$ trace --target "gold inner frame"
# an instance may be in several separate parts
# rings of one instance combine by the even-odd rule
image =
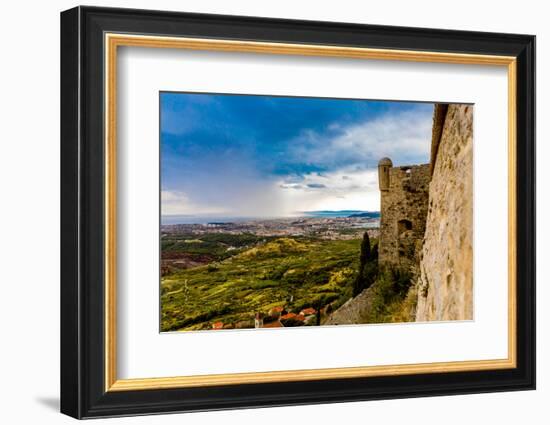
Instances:
[[[105,51],[105,219],[105,391],[119,391],[259,383],[415,374],[506,369],[516,368],[516,198],[516,58],[512,56],[501,56],[349,47],[190,38],[168,37],[106,33],[104,41]],[[264,372],[126,379],[118,379],[116,368],[117,358],[116,289],[117,241],[116,215],[117,183],[116,179],[117,67],[117,49],[121,46],[239,52],[270,54],[316,56],[400,61],[502,66],[507,68],[508,76],[508,357],[505,359],[352,367]]]

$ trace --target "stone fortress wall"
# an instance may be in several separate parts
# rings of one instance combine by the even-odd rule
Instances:
[[[421,246],[425,231],[428,206],[428,197],[430,178],[430,164],[393,167],[392,161],[388,158],[383,158],[378,164],[379,180],[379,185],[381,196],[381,217],[379,243],[379,265],[391,264],[406,268],[417,262],[416,255]]]
[[[417,281],[417,296],[416,321],[439,320],[473,320],[473,314],[473,106],[469,105],[452,104],[447,106],[437,105],[434,116],[434,132],[432,142],[432,165],[433,172],[429,193],[429,206],[426,229],[420,257],[420,275]]]
[[[378,168],[381,197],[381,216],[379,246],[379,264],[403,267],[413,272],[417,294],[416,321],[437,320],[471,320],[473,316],[473,105],[435,105],[432,132],[430,164],[394,167],[389,157],[381,159]]]

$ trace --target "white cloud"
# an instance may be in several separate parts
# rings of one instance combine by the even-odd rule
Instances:
[[[377,169],[358,169],[351,166],[337,171],[324,173],[310,173],[303,176],[303,180],[298,183],[290,183],[283,181],[277,183],[277,189],[282,193],[277,197],[281,200],[279,206],[284,211],[284,215],[291,215],[301,211],[354,209],[363,210],[380,210],[380,197],[378,187],[378,178]]]
[[[349,209],[368,210],[380,210],[380,195],[378,185],[377,163],[383,157],[390,157],[395,165],[401,165],[425,163],[429,161],[432,124],[432,108],[421,108],[398,113],[386,114],[372,120],[345,126],[336,123],[330,126],[330,130],[337,131],[337,135],[332,137],[309,130],[304,131],[293,145],[292,154],[298,163],[308,163],[335,169],[335,171],[321,173],[310,173],[303,176],[301,180],[283,181],[278,184],[279,191],[283,192],[281,205],[288,211],[335,210]]]
[[[334,172],[318,173],[310,173],[302,176],[298,182],[296,175],[287,180],[255,181],[255,184],[235,188],[239,192],[227,193],[217,190],[218,196],[210,202],[197,195],[195,200],[190,194],[179,191],[162,190],[161,195],[162,215],[218,216],[223,217],[239,216],[262,217],[291,216],[303,211],[355,209],[360,210],[379,210],[378,178],[376,169],[360,169],[349,167]]]
[[[202,205],[194,202],[184,193],[180,191],[173,191],[163,190],[161,193],[161,215],[201,215],[224,214],[228,211],[227,210],[209,205]]]
[[[299,139],[295,141],[293,152],[295,158],[300,161],[306,160],[315,164],[333,164],[337,163],[360,164],[372,167],[383,157],[391,157],[394,163],[403,165],[429,161],[429,157],[432,125],[432,112],[428,110],[415,110],[392,114],[387,114],[373,120],[341,128],[337,136],[330,138],[309,130],[302,133]]]

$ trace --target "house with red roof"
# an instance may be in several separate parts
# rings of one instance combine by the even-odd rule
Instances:
[[[269,311],[269,315],[273,317],[279,317],[285,313],[284,307],[282,306],[278,306],[271,308]]]
[[[317,313],[316,309],[315,309],[311,307],[310,308],[306,308],[301,311],[300,314],[305,316],[312,315]]]
[[[302,326],[305,319],[305,316],[301,314],[290,313],[286,313],[288,314],[283,315],[280,319],[284,326]]]

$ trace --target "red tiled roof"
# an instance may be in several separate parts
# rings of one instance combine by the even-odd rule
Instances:
[[[216,322],[212,324],[212,328],[215,329],[222,329],[224,324],[222,323],[224,322]]]
[[[302,314],[288,313],[280,318],[280,320],[292,320],[303,321],[305,320],[305,316]]]
[[[316,310],[313,308],[305,308],[307,309],[303,309],[300,314],[307,315],[311,315],[316,313]]]

